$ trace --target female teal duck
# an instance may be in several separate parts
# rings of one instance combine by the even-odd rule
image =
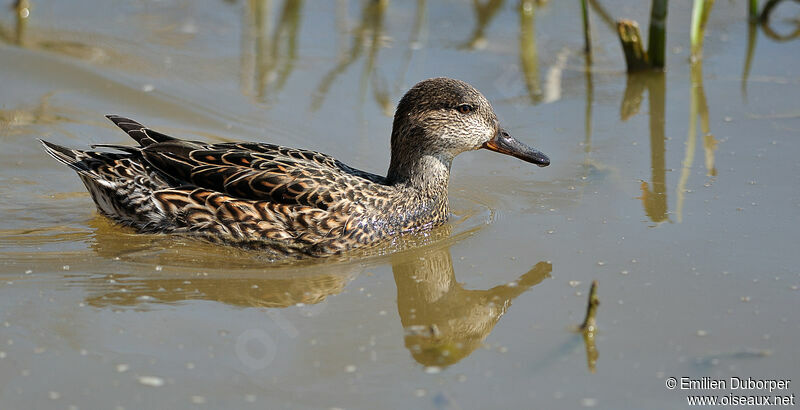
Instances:
[[[541,166],[549,166],[549,158],[516,140],[500,127],[492,107],[483,95],[465,82],[446,78],[436,78],[419,82],[402,97],[395,113],[391,138],[391,163],[386,177],[360,171],[322,153],[260,143],[207,143],[177,139],[149,129],[130,119],[112,115],[107,117],[139,143],[138,147],[103,144],[92,146],[117,149],[120,153],[75,150],[41,141],[51,156],[75,170],[89,191],[99,211],[117,222],[147,233],[177,233],[242,247],[266,250],[271,258],[330,255],[374,243],[386,238],[443,224],[449,216],[447,190],[452,159],[461,152],[483,148],[510,155]]]

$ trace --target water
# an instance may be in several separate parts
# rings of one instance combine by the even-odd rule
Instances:
[[[796,351],[800,322],[794,313],[800,284],[796,241],[800,206],[800,108],[799,41],[777,41],[769,30],[748,31],[745,4],[718,1],[709,19],[702,62],[689,64],[689,4],[672,4],[669,15],[667,73],[627,77],[617,39],[593,9],[594,64],[586,75],[578,2],[552,2],[543,6],[499,1],[476,8],[462,1],[420,2],[168,1],[35,2],[18,38],[13,12],[0,18],[0,164],[0,396],[4,408],[331,408],[446,408],[525,407],[672,408],[685,406],[687,391],[666,389],[667,377],[796,379],[800,365]],[[386,172],[392,107],[406,89],[421,79],[442,75],[464,79],[486,94],[511,134],[550,155],[552,166],[541,168],[483,150],[457,157],[451,180],[453,224],[387,245],[376,254],[275,266],[251,253],[171,237],[139,235],[99,217],[75,174],[43,154],[36,137],[79,148],[92,143],[131,143],[103,114],[123,114],[166,133],[211,141],[256,140],[319,150],[373,173]],[[583,320],[591,280],[598,280],[596,362],[591,366],[583,336],[573,330]],[[647,22],[648,7],[617,1],[603,1],[611,16]],[[780,35],[793,32],[798,9],[790,3],[780,5],[769,26]]]

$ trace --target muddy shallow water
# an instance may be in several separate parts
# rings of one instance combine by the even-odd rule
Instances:
[[[668,377],[790,379],[799,383],[798,320],[800,179],[800,40],[781,40],[765,29],[748,30],[744,3],[717,1],[708,22],[703,61],[689,64],[690,2],[674,2],[669,10],[667,73],[627,76],[617,38],[593,9],[594,62],[587,73],[582,50],[579,2],[488,2],[477,7],[466,1],[412,2],[164,1],[34,1],[28,18],[19,27],[11,10],[0,16],[0,396],[3,408],[440,408],[680,408],[692,391],[664,387]],[[43,154],[36,137],[78,148],[94,143],[132,143],[102,115],[123,114],[165,133],[212,141],[253,140],[314,149],[371,172],[386,172],[392,107],[409,86],[431,76],[450,76],[470,82],[487,96],[511,134],[550,155],[552,166],[541,168],[484,150],[457,157],[451,179],[452,223],[423,234],[399,239],[370,253],[327,260],[275,265],[252,253],[167,236],[139,235],[99,217],[75,173]],[[600,302],[594,347],[573,329],[583,320],[589,284],[597,279]],[[639,2],[601,1],[613,18],[634,18],[644,25],[650,10]],[[770,22],[778,35],[794,31],[799,7],[784,1]],[[793,394],[796,385],[771,394]],[[756,389],[735,394],[769,394]]]

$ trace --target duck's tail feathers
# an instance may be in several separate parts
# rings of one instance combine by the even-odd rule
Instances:
[[[84,160],[87,157],[83,151],[76,150],[65,147],[41,139],[39,140],[48,154],[58,161],[68,166],[79,173],[83,174],[92,173],[91,169],[86,164]]]
[[[160,186],[167,186],[158,176],[150,173],[138,161],[139,157],[126,153],[117,153],[75,150],[42,140],[40,140],[46,152],[55,159],[76,171],[89,192],[100,211],[120,222],[141,227],[158,220],[162,214],[152,199],[152,191]]]
[[[123,145],[113,144],[92,144],[89,146],[93,149],[102,148],[113,149],[125,152],[131,154],[140,155],[142,148],[140,147],[136,147]]]
[[[107,118],[124,131],[132,138],[139,143],[141,147],[145,147],[155,143],[175,140],[176,138],[163,134],[148,128],[137,122],[128,118],[116,115],[106,115]]]

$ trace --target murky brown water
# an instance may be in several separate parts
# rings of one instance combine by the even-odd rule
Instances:
[[[779,6],[768,30],[748,30],[744,3],[718,1],[710,17],[702,63],[688,63],[689,2],[676,2],[670,7],[667,73],[626,77],[617,38],[593,9],[594,66],[585,72],[578,2],[528,3],[493,1],[475,7],[464,1],[419,2],[164,1],[34,1],[30,17],[19,29],[10,10],[0,17],[0,395],[1,408],[447,408],[526,407],[673,408],[685,406],[687,391],[666,389],[666,377],[798,379],[800,322],[797,316],[800,259],[797,252],[800,205],[800,41],[775,38],[794,31],[799,9],[791,1]],[[367,171],[385,172],[393,104],[416,81],[441,74],[466,80],[485,93],[512,134],[549,154],[554,164],[544,169],[485,151],[461,155],[455,162],[451,186],[454,223],[426,234],[399,240],[368,256],[271,266],[256,254],[169,237],[137,235],[99,217],[75,174],[44,155],[35,137],[78,148],[93,143],[131,143],[103,115],[124,114],[169,134],[212,140],[257,140],[320,150]],[[583,337],[573,329],[582,321],[590,282],[599,282],[595,373],[590,372]],[[613,18],[630,17],[646,23],[649,10],[642,2],[601,1]]]

